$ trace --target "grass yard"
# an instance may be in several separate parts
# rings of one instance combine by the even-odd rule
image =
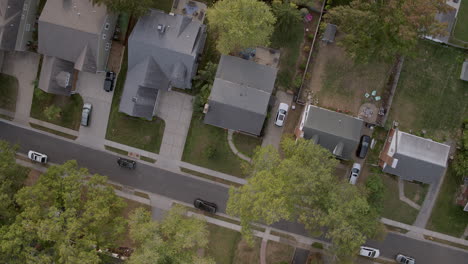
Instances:
[[[106,139],[137,148],[155,153],[159,153],[165,126],[164,120],[154,117],[152,121],[135,117],[132,117],[120,112],[118,110],[126,76],[127,66],[127,50],[124,55],[124,58],[115,88],[106,136]]]
[[[0,74],[0,108],[13,112],[16,110],[16,102],[18,91],[18,80],[13,76],[1,73]]]
[[[461,0],[459,11],[458,9],[456,24],[453,33],[455,38],[462,41],[468,42],[468,1],[464,0],[462,2]]]
[[[276,81],[276,84],[284,89],[292,88],[293,84],[293,80],[296,70],[296,64],[300,54],[301,50],[300,46],[303,40],[304,34],[304,26],[302,21],[298,21],[295,25],[291,27],[291,36],[286,38],[280,32],[276,31],[273,34],[271,38],[271,47],[275,49],[280,49],[281,54],[279,64],[279,69]]]
[[[83,104],[83,99],[79,94],[75,94],[70,96],[57,95],[44,92],[38,88],[35,88],[33,98],[30,115],[34,118],[54,124],[60,126],[75,130],[79,130],[80,125],[82,108]],[[51,119],[48,118],[44,112],[47,108],[53,106],[60,107],[60,113]]]
[[[256,148],[262,145],[262,139],[257,137],[247,135],[240,133],[234,133],[233,138],[233,140],[234,144],[239,151],[245,155],[249,156],[247,157],[252,157]]]
[[[426,228],[435,231],[447,234],[452,236],[459,237],[463,234],[465,229],[468,224],[468,212],[464,212],[462,207],[455,204],[455,194],[462,182],[461,177],[457,177],[450,165],[440,191],[435,204],[433,208],[432,213]]]
[[[124,198],[122,198],[125,202],[128,205],[123,209],[122,216],[123,217],[128,220],[131,212],[140,207],[142,207],[146,209],[150,212],[151,212],[151,206],[144,204],[131,200]],[[135,246],[134,242],[130,239],[129,234],[129,229],[127,228],[125,233],[124,233],[122,237],[122,241],[120,241],[119,246],[123,247],[127,247],[134,248]]]
[[[191,122],[190,128],[187,136],[182,159],[183,161],[214,170],[240,177],[244,177],[243,175],[241,166],[242,162],[231,150],[228,145],[227,136],[227,131],[223,129],[213,126],[204,124],[201,115],[195,112],[194,113]]]
[[[394,120],[398,121],[401,131],[411,131],[418,135],[422,130],[426,130],[426,137],[439,141],[444,141],[448,138],[456,138],[458,129],[464,117],[468,116],[468,82],[459,81],[462,63],[466,54],[457,49],[421,40],[418,45],[416,57],[409,57],[405,60],[387,124]]]
[[[405,203],[399,200],[398,182],[395,176],[386,175],[385,173],[381,175],[385,187],[384,202],[384,207],[382,213],[382,217],[383,217],[397,221],[407,224],[412,225],[416,219],[418,211]]]
[[[161,10],[165,12],[165,13],[169,13],[171,10],[173,2],[173,0],[153,0],[152,8]]]
[[[428,184],[416,183],[405,181],[404,182],[404,192],[405,196],[419,205],[422,205],[426,196],[429,186]]]
[[[294,247],[293,247],[289,245],[280,243],[273,241],[268,241],[267,246],[267,252],[266,263],[270,263],[274,264],[281,263],[290,263],[294,254]]]

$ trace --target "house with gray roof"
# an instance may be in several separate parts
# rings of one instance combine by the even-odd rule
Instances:
[[[27,49],[28,42],[32,40],[32,36],[34,29],[38,0],[0,0],[0,50],[7,51],[26,51]]]
[[[403,179],[409,181],[416,181],[429,184],[438,182],[440,178],[445,172],[450,149],[448,145],[436,142],[429,139],[420,137],[407,133],[401,131],[397,128],[393,128],[389,132],[388,136],[379,158],[379,165],[384,172],[398,176]]]
[[[139,19],[128,40],[128,69],[123,93],[120,102],[119,111],[132,116],[145,118],[151,120],[155,114],[158,102],[159,94],[172,88],[191,89],[191,82],[197,71],[199,58],[202,52],[206,38],[206,26],[198,21],[182,15],[172,14],[167,14],[159,10],[152,10],[147,14]]]
[[[315,144],[317,144],[327,149],[339,159],[350,160],[359,145],[360,139],[364,125],[364,121],[360,119],[341,113],[322,108],[312,105],[308,105],[303,112],[301,122],[298,128],[298,132],[297,136],[302,137],[309,140],[313,140]]]
[[[94,73],[105,71],[110,51],[114,31],[117,18],[115,14],[108,13],[105,5],[93,5],[91,1],[87,0],[47,0],[38,21],[39,29],[38,52],[44,55],[44,65],[41,71],[39,88],[47,92],[61,94],[69,95],[71,91],[68,86],[64,87],[56,84],[60,82],[64,85],[64,76],[73,75],[77,76],[78,71]],[[70,63],[74,64],[72,68],[69,67]],[[68,74],[61,74],[63,72]]]
[[[264,124],[271,95],[273,90],[277,72],[276,68],[264,65],[258,64],[252,61],[236,57],[226,55],[222,55],[218,67],[213,85],[205,111],[204,123],[227,129],[233,130],[255,135],[260,135]]]

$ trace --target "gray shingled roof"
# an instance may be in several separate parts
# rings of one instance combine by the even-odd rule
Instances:
[[[325,31],[323,35],[322,40],[323,41],[330,43],[334,42],[337,29],[337,26],[333,24],[328,23],[326,27]]]
[[[245,132],[256,135],[260,135],[267,112],[268,105],[275,81],[277,72],[277,69],[250,61],[235,57],[223,55],[218,66],[216,76],[208,102],[209,109],[204,118],[205,123],[224,128]]]
[[[356,149],[359,143],[362,130],[364,123],[363,121],[354,117],[315,106],[309,104],[308,109],[307,117],[303,128],[304,138],[314,140],[319,145],[329,150],[333,153],[334,149],[340,149],[339,150],[336,156],[343,159],[348,160],[352,158],[353,153]]]
[[[140,18],[133,30],[128,41],[128,72],[120,105],[118,110],[129,115],[151,119],[156,108],[158,89],[167,90],[170,86],[185,89],[191,88],[191,81],[196,72],[198,65],[196,60],[203,47],[206,36],[205,25],[181,15],[170,15],[158,10],[152,10],[149,14]],[[149,93],[138,93],[142,88],[155,90]],[[158,31],[158,26],[165,27],[165,32]],[[145,108],[139,103],[144,101]],[[146,100],[144,95],[151,95]],[[152,98],[155,93],[156,98]]]
[[[460,77],[461,80],[468,81],[468,60],[467,60],[463,63]]]
[[[10,51],[14,51],[16,45],[19,27],[20,27],[21,17],[25,0],[0,0],[0,49]]]
[[[64,95],[69,96],[72,87],[73,79],[73,71],[74,73],[73,63],[68,61],[62,60],[56,57],[44,56],[43,62],[40,75],[40,79],[38,87],[44,91],[50,93]]]
[[[396,175],[406,180],[413,181],[417,181],[427,183],[432,183],[437,182],[444,172],[446,167],[450,148],[450,146],[433,141],[432,140],[420,137],[403,132],[397,130],[393,140],[396,140],[395,151],[393,158],[398,160],[394,169],[389,163],[383,169],[384,172]]]

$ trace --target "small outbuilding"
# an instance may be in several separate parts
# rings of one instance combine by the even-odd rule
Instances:
[[[463,63],[460,77],[460,79],[464,81],[468,81],[468,60],[467,60]]]
[[[329,23],[330,24],[327,24],[325,31],[322,38],[322,41],[328,43],[332,43],[334,42],[337,29],[337,26]]]

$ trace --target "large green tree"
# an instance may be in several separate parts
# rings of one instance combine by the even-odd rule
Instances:
[[[143,208],[138,208],[131,214],[129,223],[130,225],[130,236],[137,244],[137,248],[129,260],[129,264],[164,264],[169,263],[194,264],[214,264],[213,260],[209,258],[202,258],[197,256],[197,249],[206,247],[208,243],[208,232],[206,224],[203,220],[193,217],[186,217],[184,209],[177,206],[172,208],[161,222],[152,221],[150,213]]]
[[[219,52],[223,54],[227,54],[249,48],[260,46],[268,46],[270,42],[270,37],[273,32],[276,20],[269,7],[266,3],[255,0],[222,0],[215,3],[212,7],[208,9],[207,14],[208,23],[210,27],[217,35],[217,40],[216,47]]]
[[[331,239],[335,254],[343,259],[349,255],[355,253],[368,237],[372,237],[378,233],[379,229],[378,214],[367,202],[366,194],[355,186],[350,184],[336,176],[334,172],[337,162],[329,151],[310,141],[302,139],[295,141],[291,138],[287,138],[281,143],[285,158],[281,158],[277,150],[270,146],[259,149],[254,155],[249,171],[250,177],[247,184],[239,188],[231,188],[227,208],[229,214],[240,217],[243,235],[251,241],[251,222],[260,222],[271,224],[280,220],[298,221],[304,224],[308,230],[316,234],[324,231],[327,238]]]
[[[287,0],[274,0],[272,3],[272,10],[277,20],[275,26],[275,34],[280,35],[285,39],[289,38],[294,31],[290,29],[298,23],[302,19],[300,11],[297,9],[297,5]]]
[[[111,247],[119,239],[125,227],[125,220],[120,216],[125,204],[121,198],[117,197],[113,189],[106,185],[106,177],[97,175],[90,176],[86,169],[78,168],[76,161],[69,161],[62,165],[50,167],[39,179],[35,185],[22,188],[15,196],[17,203],[22,210],[11,225],[3,226],[0,230],[0,259],[5,260],[9,263],[100,263],[96,249]]]
[[[445,28],[448,24],[438,22],[434,16],[439,12],[447,12],[451,7],[446,4],[444,0],[355,0],[348,5],[340,5],[329,10],[325,16],[326,21],[337,25],[339,30],[347,34],[340,42],[351,56],[359,62],[367,62],[373,59],[391,61],[398,55],[407,55],[412,54],[419,38],[426,36],[446,35]]]
[[[131,14],[134,16],[139,17],[144,15],[148,13],[150,8],[154,5],[154,0],[90,0],[94,4],[98,4],[98,5],[102,4],[106,5],[108,9],[114,12],[118,13],[123,12]]]
[[[16,164],[16,154],[17,146],[13,147],[7,142],[0,140],[0,225],[9,224],[19,212],[18,207],[14,200],[14,196],[23,185],[23,183],[27,176],[29,170]]]

